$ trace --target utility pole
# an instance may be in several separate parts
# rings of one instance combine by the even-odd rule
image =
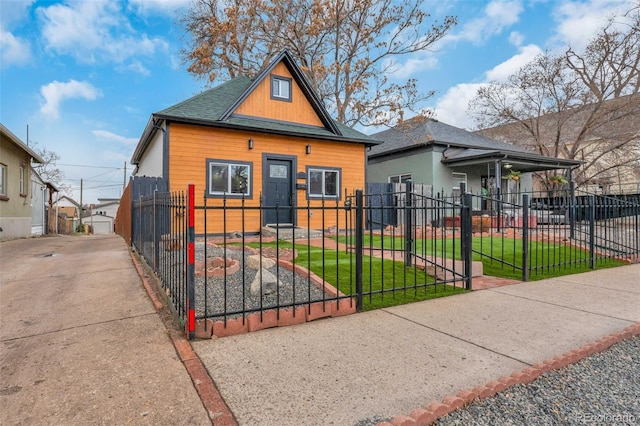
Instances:
[[[128,162],[124,161],[124,168],[123,185],[123,194],[126,188],[126,181],[127,167],[127,163]]]
[[[83,229],[82,228],[82,224],[83,204],[83,179],[81,179],[80,182],[80,203],[79,222],[79,228]]]

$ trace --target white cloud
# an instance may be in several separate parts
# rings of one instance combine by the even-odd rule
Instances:
[[[151,73],[141,62],[136,60],[126,66],[125,69],[129,70],[142,75],[147,76],[151,75]]]
[[[23,20],[28,17],[28,12],[31,6],[36,0],[22,0],[20,1],[3,1],[2,4],[0,16],[0,24],[5,29],[11,29],[14,24]]]
[[[111,132],[104,130],[93,130],[92,133],[95,136],[100,139],[118,142],[127,145],[136,145],[138,142],[138,138],[129,138],[115,134]]]
[[[182,63],[180,58],[175,55],[171,55],[170,58],[171,69],[175,71],[180,70],[182,66]]]
[[[576,50],[581,51],[601,28],[606,24],[609,18],[621,15],[635,6],[637,7],[637,3],[633,0],[619,1],[621,0],[591,0],[586,2],[580,2],[570,1],[559,3],[553,12],[554,19],[558,24],[556,30],[555,40],[559,45],[564,46],[569,45]]]
[[[486,72],[486,76],[488,80],[502,82],[506,81],[508,77],[516,72],[522,67],[543,52],[537,45],[532,44],[519,48],[520,52],[507,60],[499,64],[492,69]]]
[[[31,47],[28,41],[15,36],[9,32],[6,32],[0,29],[0,64],[3,69],[13,65],[22,65],[28,63],[31,58]]]
[[[511,32],[508,39],[510,44],[511,44],[517,47],[521,46],[524,40],[524,35],[516,31],[512,31],[514,32]]]
[[[429,52],[419,52],[412,55],[409,55],[407,60],[403,63],[393,63],[390,68],[389,74],[394,78],[401,79],[406,79],[414,74],[428,69],[432,69],[436,67],[438,63],[438,59],[434,55]]]
[[[37,12],[42,24],[42,34],[47,48],[57,53],[70,55],[80,62],[91,63],[102,61],[110,61],[121,63],[132,57],[151,56],[160,51],[167,50],[168,44],[163,40],[156,37],[151,38],[145,34],[138,34],[120,9],[118,2],[104,1],[85,1],[68,4],[59,4],[38,8]]]
[[[470,21],[463,25],[460,33],[451,36],[449,40],[466,40],[478,45],[484,44],[492,35],[500,34],[505,29],[519,21],[519,15],[523,12],[524,8],[521,0],[492,0],[485,8],[483,16]]]
[[[544,52],[537,46],[532,44],[519,48],[520,52],[512,57],[501,63],[485,73],[486,78],[485,82],[473,83],[462,83],[448,89],[446,93],[439,98],[434,108],[435,114],[435,118],[454,126],[467,129],[473,129],[476,127],[473,118],[468,115],[469,102],[474,98],[479,88],[485,86],[490,81],[495,81],[502,82],[539,54]]]
[[[52,118],[58,118],[60,105],[66,99],[82,98],[90,101],[96,99],[102,95],[99,89],[86,82],[79,82],[72,79],[65,83],[64,82],[54,81],[41,87],[40,92],[46,101],[40,109],[41,113]]]
[[[0,67],[4,69],[14,65],[23,65],[27,63],[31,60],[31,46],[28,40],[21,37],[17,36],[12,32],[15,27],[28,18],[28,12],[31,5],[35,0],[24,0],[20,1],[6,1],[2,2],[0,17]]]
[[[129,6],[145,15],[160,14],[164,14],[172,16],[175,15],[176,11],[189,5],[192,0],[129,0]]]
[[[434,118],[453,126],[465,129],[473,129],[475,125],[474,121],[467,113],[468,106],[470,101],[476,94],[479,88],[484,85],[481,83],[462,83],[448,89],[446,93],[438,99],[436,106],[434,108]]]

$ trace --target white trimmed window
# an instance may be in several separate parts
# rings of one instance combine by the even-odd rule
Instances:
[[[412,179],[412,174],[410,173],[406,173],[408,174],[393,175],[388,177],[388,182],[397,184],[398,183],[404,183]]]
[[[238,197],[245,196],[251,196],[251,163],[237,162],[232,162],[221,160],[207,160],[207,195],[215,197],[218,196],[234,196]]]
[[[308,192],[308,198],[327,198],[340,199],[340,169],[326,168],[317,168],[309,167],[307,170]]]
[[[25,164],[21,163],[20,162],[19,173],[19,192],[20,196],[26,197],[27,193],[26,180],[26,168]]]
[[[274,99],[289,101],[292,101],[291,90],[292,81],[290,78],[272,75],[271,78],[271,97]]]
[[[459,202],[461,195],[461,184],[464,183],[466,188],[467,180],[467,173],[460,173],[452,172],[452,194],[454,198],[454,201]]]
[[[459,184],[464,183],[466,187],[467,179],[467,174],[465,173],[459,173],[453,172],[452,175],[452,188],[454,191],[456,190],[460,191],[461,185]]]
[[[7,175],[7,166],[3,164],[0,164],[0,196],[6,196],[7,194],[7,181],[6,183]]]

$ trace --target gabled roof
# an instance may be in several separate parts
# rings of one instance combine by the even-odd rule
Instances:
[[[577,166],[583,162],[543,156],[524,148],[499,141],[449,125],[434,119],[417,118],[405,121],[402,125],[384,131],[371,136],[385,142],[371,148],[368,154],[368,158],[380,158],[390,155],[436,145],[448,148],[459,148],[449,153],[445,152],[441,161],[446,164],[460,166],[468,165],[497,160],[509,160],[513,162],[521,162],[523,172],[527,167],[533,170],[569,167]]]
[[[0,131],[3,139],[5,138],[11,142],[20,149],[28,154],[33,158],[34,162],[42,164],[44,161],[40,156],[23,142],[14,134],[0,122]]]
[[[81,205],[73,199],[65,195],[62,196],[55,202],[58,203],[64,199],[65,199],[75,206],[76,208],[80,209],[81,207]]]
[[[238,107],[262,82],[273,70],[279,63],[283,63],[291,74],[325,127],[333,133],[339,136],[342,135],[338,127],[326,110],[324,106],[315,93],[304,75],[296,64],[289,52],[285,49],[272,60],[270,64],[260,72],[252,82],[250,86],[245,89],[244,93],[235,100],[235,101],[220,118],[220,120],[225,120],[229,119]]]
[[[224,128],[228,128],[302,137],[315,138],[372,145],[379,144],[377,140],[333,120],[288,51],[284,50],[278,55],[253,79],[243,76],[236,77],[214,88],[210,89],[177,104],[152,114],[138,145],[132,157],[132,163],[137,165],[158,128],[160,121],[179,122]],[[270,74],[276,66],[281,63],[285,65],[322,123],[324,127],[307,125],[233,114],[242,103]]]
[[[482,136],[444,123],[434,119],[417,118],[408,120],[401,125],[372,135],[372,137],[385,142],[381,144],[371,148],[368,155],[370,158],[388,154],[394,152],[406,150],[424,146],[437,145],[475,149],[490,150],[500,150],[516,152],[531,153],[529,150]]]

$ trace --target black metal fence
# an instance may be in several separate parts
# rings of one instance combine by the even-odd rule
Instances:
[[[403,193],[367,195],[357,191],[340,199],[286,206],[249,205],[246,201],[231,203],[226,199],[212,200],[205,198],[203,204],[195,206],[196,236],[193,246],[194,276],[191,284],[188,273],[187,198],[184,194],[156,194],[134,200],[133,219],[137,224],[132,243],[158,275],[180,318],[186,320],[189,305],[195,307],[195,320],[221,322],[224,328],[232,321],[251,322],[256,314],[261,324],[274,312],[276,319],[298,315],[307,320],[328,316],[336,316],[471,289],[471,252],[462,235],[469,232],[470,210],[462,205],[415,194],[409,184]],[[274,223],[260,228],[260,232],[249,232],[273,210],[290,210],[300,227]],[[385,216],[390,211],[402,216],[402,226],[367,227],[367,219],[373,215]],[[433,223],[445,217],[457,218],[456,226],[433,228]],[[193,286],[194,301],[188,301],[189,287]],[[390,205],[381,198],[395,200]],[[272,217],[283,217],[277,211]]]
[[[614,265],[620,262],[637,260],[640,255],[640,204],[633,198],[596,195],[568,189],[550,191],[522,193],[511,193],[503,197],[492,198],[474,194],[470,196],[469,205],[476,208],[473,213],[472,228],[476,235],[473,252],[482,259],[486,270],[511,271],[513,277],[526,281],[533,278],[542,278],[585,268],[593,269],[597,266]],[[479,205],[485,206],[485,209],[477,209]]]
[[[166,295],[171,301],[177,315],[184,320],[187,312],[187,302],[188,278],[186,273],[187,267],[187,198],[185,192],[166,193],[154,192],[149,196],[142,196],[132,200],[132,244],[138,252],[155,272],[159,278]]]
[[[204,201],[189,211],[187,193],[158,193],[132,200],[133,244],[157,274],[179,317],[186,321],[189,314],[205,328],[204,335],[224,335],[324,317],[340,315],[472,289],[472,259],[482,262],[485,274],[528,280],[640,257],[640,204],[624,199],[565,191],[511,194],[495,198],[467,193],[454,197],[417,193],[409,181],[399,192],[387,186],[375,193],[356,191],[337,200],[309,201],[302,205],[265,205],[260,196],[256,204],[251,200],[200,198]],[[290,217],[293,223],[274,223],[264,227],[266,217]],[[188,217],[194,218],[195,229],[188,229]]]

